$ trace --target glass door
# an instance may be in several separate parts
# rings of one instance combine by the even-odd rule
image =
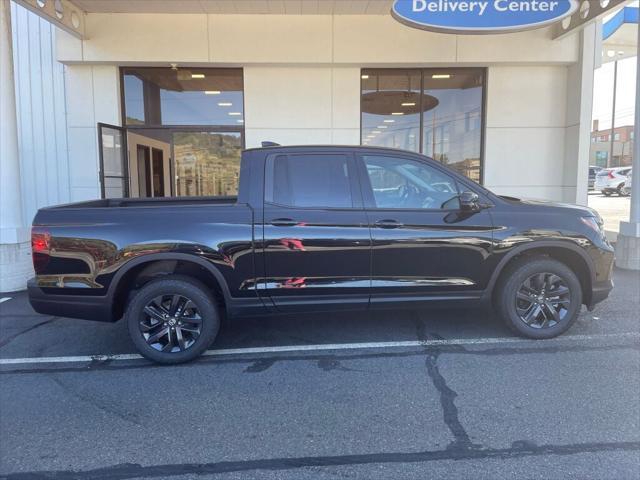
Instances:
[[[242,145],[241,132],[229,132],[177,130],[172,133],[175,182],[175,191],[177,196],[237,196],[240,166],[240,157]]]
[[[98,123],[98,132],[100,159],[100,171],[101,193],[102,198],[120,198],[129,196],[129,185],[127,159],[126,134],[123,128],[111,125]]]

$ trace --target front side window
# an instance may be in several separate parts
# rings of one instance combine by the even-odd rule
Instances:
[[[362,116],[361,144],[405,149],[422,153],[455,169],[475,181],[481,181],[482,134],[483,130],[483,101],[485,86],[485,70],[477,68],[452,69],[363,69],[361,76],[361,94]]]
[[[413,160],[404,158],[383,156],[366,155],[362,157],[365,165],[373,197],[375,207],[383,209],[459,209],[457,183],[453,178],[426,164]]]
[[[270,157],[267,161],[266,170],[266,177],[267,182],[265,196],[267,202],[290,207],[313,208],[351,208],[353,205],[349,177],[347,156],[337,154],[319,154],[297,155],[280,155],[274,158]]]

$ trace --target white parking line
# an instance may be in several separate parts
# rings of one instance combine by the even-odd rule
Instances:
[[[4,297],[0,298],[0,303],[3,303],[12,299],[12,297]]]
[[[547,343],[561,343],[569,340],[578,341],[606,340],[630,338],[640,339],[640,332],[628,332],[624,333],[590,335],[570,335],[553,339],[539,341],[505,337],[491,338],[445,339],[385,342],[323,344],[244,348],[209,350],[204,352],[202,356],[217,356],[251,354],[294,352],[327,351],[397,348],[457,345],[479,345],[513,343],[524,343],[540,345]],[[118,361],[143,359],[140,354],[114,354],[107,355],[12,358],[0,359],[0,365],[55,363],[79,363],[95,361]]]

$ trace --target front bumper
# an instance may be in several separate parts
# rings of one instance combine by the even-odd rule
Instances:
[[[111,306],[111,302],[108,297],[104,296],[76,295],[56,294],[48,293],[38,286],[34,277],[28,281],[27,288],[29,301],[33,309],[38,313],[48,315],[106,322],[111,322],[114,320]]]
[[[609,280],[601,285],[597,285],[592,288],[591,296],[591,300],[587,306],[588,310],[591,311],[595,308],[595,305],[605,300],[609,295],[614,286],[613,282],[610,278]]]

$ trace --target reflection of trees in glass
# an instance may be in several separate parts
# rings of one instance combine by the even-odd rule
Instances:
[[[202,132],[175,132],[173,136],[176,161],[177,189],[178,196],[237,195],[240,165],[240,135]]]
[[[128,116],[126,118],[126,124],[129,125],[143,125],[144,123],[144,121]]]

